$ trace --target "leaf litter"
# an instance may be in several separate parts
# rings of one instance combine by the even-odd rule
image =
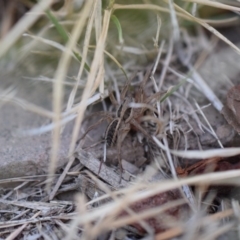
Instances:
[[[126,77],[117,71],[108,74],[116,79],[113,90],[108,88],[108,97],[95,107],[102,111],[92,114],[91,106],[87,109],[85,119],[83,119],[84,108],[88,106],[87,101],[92,97],[91,92],[86,90],[82,103],[67,110],[71,111],[75,107],[80,111],[78,122],[83,122],[79,136],[75,134],[73,138],[79,137],[72,156],[68,165],[61,168],[50,178],[46,176],[25,177],[0,181],[1,184],[16,183],[14,188],[1,190],[0,237],[8,239],[46,239],[74,239],[79,237],[87,239],[167,239],[175,238],[182,239],[214,239],[238,225],[239,203],[232,199],[228,205],[229,188],[239,176],[239,148],[213,150],[219,146],[224,146],[230,143],[223,142],[227,135],[217,136],[216,129],[204,114],[204,107],[194,103],[195,98],[192,92],[199,88],[219,111],[222,103],[209,88],[193,66],[194,62],[202,49],[198,45],[198,40],[186,35],[182,36],[176,18],[182,11],[178,12],[170,0],[169,5],[174,32],[168,44],[161,44],[157,59],[151,64],[139,67],[130,63],[128,67],[124,67],[128,77],[135,76],[126,84]],[[98,48],[98,55],[96,54],[88,90],[97,89],[101,82],[101,55],[104,51],[106,32],[102,33]],[[56,93],[55,112],[60,119],[61,113],[59,109],[61,96]],[[50,195],[45,186],[52,179],[51,185],[55,186]],[[204,21],[192,16],[193,20],[212,30]],[[187,41],[186,48],[180,45],[174,45],[175,38],[184,45]],[[110,11],[105,13],[104,21],[109,21]],[[60,130],[55,128],[54,142]],[[56,74],[56,78],[62,74],[61,67]],[[106,69],[111,69],[110,63],[106,63]],[[55,81],[56,91],[61,91]],[[56,156],[52,154],[53,163]],[[55,166],[52,162],[52,173]],[[80,75],[76,84],[79,85]],[[207,140],[201,136],[208,136]],[[114,5],[116,10],[119,5]],[[164,46],[167,50],[163,51]]]

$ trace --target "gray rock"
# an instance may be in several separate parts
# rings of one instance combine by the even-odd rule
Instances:
[[[21,136],[18,134],[19,130],[26,130],[32,128],[36,128],[46,124],[50,123],[50,119],[48,119],[35,113],[27,111],[18,105],[8,102],[9,103],[0,104],[0,179],[4,179],[17,177],[34,175],[47,173],[50,156],[51,142],[51,133],[46,133],[39,136]],[[51,84],[40,82],[34,82],[30,80],[25,80],[20,77],[9,75],[0,75],[0,89],[3,90],[10,86],[16,87],[17,91],[16,97],[20,98],[49,110],[51,110],[52,99],[51,88]],[[69,146],[71,135],[71,126],[69,126],[64,129],[61,140],[61,146],[59,150],[59,165],[67,161],[68,148]]]

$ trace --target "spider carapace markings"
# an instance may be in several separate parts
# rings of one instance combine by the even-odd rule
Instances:
[[[105,147],[115,147],[117,148],[119,167],[120,165],[120,181],[121,179],[123,170],[121,160],[122,159],[121,154],[122,143],[126,137],[131,131],[136,132],[140,132],[147,141],[155,144],[152,139],[152,135],[156,135],[161,132],[162,126],[162,121],[159,120],[157,110],[156,104],[162,94],[160,93],[155,93],[148,97],[145,93],[144,88],[149,77],[149,73],[147,75],[140,85],[134,91],[129,89],[130,81],[127,82],[120,95],[120,106],[116,109],[115,117],[108,113],[104,113],[102,118],[96,123],[88,128],[84,135],[78,141],[78,142],[85,137],[87,133],[93,129],[103,121],[107,119],[109,123],[106,129],[104,137],[104,143]],[[117,103],[111,91],[110,96],[111,101],[117,105]],[[155,131],[149,131],[148,124],[142,124],[144,123],[149,123],[152,129],[154,124]],[[130,107],[130,103],[134,103],[137,107]]]

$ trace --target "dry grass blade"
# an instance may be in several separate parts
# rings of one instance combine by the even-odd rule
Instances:
[[[74,219],[71,224],[69,231],[70,230],[69,232],[68,230],[66,237],[63,239],[68,240],[75,239],[76,235],[76,231],[78,227],[78,223],[77,219]],[[85,208],[86,204],[85,204],[86,202],[85,197],[79,194],[79,195],[76,196],[76,199],[78,203],[78,211],[79,213],[82,209],[85,213]],[[88,224],[87,222],[86,224]]]
[[[52,83],[55,81],[53,78],[49,78],[45,76],[40,76],[38,77],[24,77],[24,79],[26,79],[34,81],[40,81]],[[70,81],[63,81],[63,84],[67,86],[75,86],[75,83]],[[84,81],[82,81],[78,84],[78,88],[83,88],[85,86]]]
[[[104,50],[104,52],[109,58],[113,60],[113,62],[117,63],[116,64],[122,71],[126,77],[126,79],[128,79],[127,75],[123,67],[113,55],[108,52],[109,51]]]
[[[169,152],[177,156],[186,158],[191,159],[202,159],[216,157],[227,157],[234,156],[240,154],[240,148],[234,148],[216,149],[207,150],[203,151],[193,150],[184,151],[170,150],[163,145],[154,135],[153,138],[156,143],[159,147],[165,151],[171,151]]]
[[[207,234],[200,236],[200,238],[208,240],[217,239],[217,237],[218,237],[234,228],[235,224],[236,223],[225,223],[227,224],[223,224],[225,225],[220,227],[222,228],[217,229],[219,230],[213,231],[210,235],[209,233],[206,237],[206,235]]]
[[[31,9],[14,27],[0,42],[0,58],[4,55],[26,30],[30,28],[41,16],[48,7],[52,4],[52,0],[42,0]]]
[[[141,9],[146,10],[146,9],[150,10],[163,12],[170,13],[170,9],[158,6],[159,5],[149,4],[130,4],[126,5],[118,4],[114,4],[113,6],[113,10],[128,9],[140,10]],[[189,18],[185,15],[178,12],[176,12],[176,15],[187,19]]]
[[[19,52],[13,62],[17,64],[17,82],[23,66],[31,72],[23,72],[24,76],[32,76],[29,88],[35,90],[35,85],[46,85],[46,89],[39,86],[39,90],[53,93],[52,102],[35,98],[46,94],[27,95],[28,102],[18,96],[23,96],[22,90],[29,81],[20,79],[17,91],[9,83],[7,74],[3,73],[4,82],[0,92],[0,110],[6,111],[12,103],[23,109],[43,116],[48,122],[37,128],[21,131],[22,135],[39,135],[52,131],[53,135],[31,137],[45,140],[46,146],[41,144],[31,159],[42,160],[35,170],[39,173],[49,172],[45,175],[0,180],[0,185],[15,185],[10,189],[0,189],[1,238],[12,239],[32,238],[57,239],[135,239],[214,239],[237,230],[240,236],[239,217],[239,202],[233,199],[240,188],[240,148],[223,148],[236,142],[233,130],[219,118],[223,105],[220,99],[225,95],[224,89],[219,92],[203,70],[205,61],[211,59],[215,48],[221,50],[223,44],[216,45],[220,39],[240,54],[240,49],[229,40],[233,38],[221,30],[216,30],[214,26],[226,26],[238,21],[239,4],[231,5],[209,0],[186,0],[181,3],[173,0],[155,1],[143,1],[136,4],[116,4],[114,0],[106,1],[95,0],[79,1],[78,5],[65,0],[61,7],[59,1],[42,0],[35,3],[31,0],[20,1],[27,5],[25,11],[30,10],[12,29],[0,43],[0,58],[10,52],[1,62],[0,66],[12,65],[12,53]],[[202,5],[222,9],[217,19],[210,13],[202,13]],[[0,131],[0,143],[5,133],[17,132],[14,127],[7,131]],[[12,149],[18,151],[18,145],[4,147],[4,153]],[[14,49],[10,48],[22,36],[26,36]],[[50,136],[51,151],[49,156],[48,143],[45,139]],[[41,23],[29,28],[41,16]],[[206,106],[198,107],[210,101],[210,107],[202,111]],[[58,159],[65,164],[56,169]],[[47,9],[46,18],[43,14],[46,8],[53,10],[53,14]],[[31,43],[26,47],[20,46],[25,41]],[[19,121],[18,128],[28,123]],[[52,29],[47,16],[55,24]],[[51,161],[46,170],[46,164],[48,157]],[[19,155],[28,161],[27,154]],[[236,80],[226,73],[228,79]],[[225,131],[231,131],[225,138]],[[62,54],[59,60],[56,55]],[[193,108],[194,100],[197,107]],[[54,49],[54,54],[48,52]]]
[[[87,83],[83,93],[81,101],[78,107],[78,115],[77,117],[72,135],[72,140],[70,146],[69,155],[72,155],[74,151],[75,146],[77,139],[84,113],[87,106],[87,99],[91,96],[93,89],[94,82],[96,78],[98,70],[99,69],[104,51],[104,47],[107,35],[109,22],[110,21],[111,11],[107,10],[105,10],[105,12],[103,20],[103,25],[102,32],[98,41],[93,61],[91,65],[91,69],[89,74]]]
[[[234,49],[239,53],[240,53],[240,49],[230,41],[214,28],[209,25],[205,20],[195,17],[182,8],[175,4],[174,5],[174,6],[179,12],[176,11],[176,15],[185,19],[187,19],[198,23],[207,29],[218,37]],[[114,10],[123,9],[142,9],[146,10],[147,9],[157,11],[165,12],[169,12],[169,9],[164,8],[157,5],[151,4],[132,4],[126,5],[114,4]],[[168,3],[169,3],[169,0],[163,0]]]
[[[83,71],[86,60],[88,49],[88,47],[90,39],[92,29],[93,21],[95,16],[95,12],[98,4],[97,0],[94,5],[93,10],[90,17],[88,22],[86,31],[85,35],[84,46],[82,56],[82,60],[79,71],[77,76],[77,80],[75,84],[74,88],[73,88],[68,100],[67,109],[66,108],[67,112],[72,106],[74,102],[76,93],[78,88],[78,85],[80,81]]]
[[[143,218],[139,217],[139,215],[130,208],[128,207],[123,206],[123,210],[127,212],[130,216],[131,217],[126,217],[126,219],[125,220],[121,219],[124,224],[120,223],[119,227],[120,226],[123,226],[127,224],[127,219],[132,218],[132,221],[134,218],[136,223],[136,220],[141,226],[144,229],[150,234],[151,234],[152,236],[153,232],[150,226],[144,221],[142,220],[145,220],[143,216]],[[104,217],[103,215],[103,217],[95,227],[92,232],[92,236],[96,236],[99,235],[101,229],[108,229],[109,225],[110,222],[111,228],[114,227],[113,224],[112,218],[110,215],[108,219],[108,216]],[[98,181],[96,177],[93,174],[89,173],[89,174],[91,177],[104,192],[106,192],[115,202],[120,201],[122,200],[120,199],[119,199],[117,195],[116,195],[102,182]],[[115,212],[112,212],[112,215],[116,215],[119,213],[119,209],[115,209]],[[168,208],[167,206],[167,208],[166,211]]]
[[[175,42],[179,41],[180,35],[180,33],[178,21],[177,19],[175,10],[173,6],[173,1],[171,0],[168,1],[169,5],[171,19],[173,30],[173,38],[174,42]]]
[[[196,104],[197,108],[202,116],[203,116],[204,119],[207,124],[213,135],[216,139],[217,140],[220,147],[223,148],[224,148],[223,145],[219,139],[216,133],[213,128],[209,122],[207,118],[196,101],[195,102],[195,106]]]
[[[233,6],[225,4],[218,2],[206,0],[185,0],[183,1],[190,2],[198,3],[198,4],[210,6],[222,9],[230,10],[235,11],[240,11],[240,8]]]
[[[121,201],[108,203],[98,208],[93,211],[88,213],[81,216],[78,223],[81,224],[87,221],[94,221],[98,218],[102,216],[102,214],[110,214],[117,209],[121,208],[124,201],[125,207],[135,202],[155,195],[169,190],[178,188],[184,185],[213,184],[226,184],[226,182],[231,183],[239,184],[238,179],[240,175],[240,170],[234,170],[232,171],[215,173],[205,174],[193,177],[189,177],[185,179],[179,179],[178,181],[172,180],[155,183],[139,184],[128,187],[122,190],[115,192],[119,194],[125,194]],[[144,191],[141,189],[145,189]]]
[[[22,226],[18,228],[9,235],[6,239],[6,240],[10,240],[14,239],[22,232],[24,228],[26,228],[29,223],[26,223],[22,225]],[[40,211],[38,212],[37,212],[34,216],[30,218],[30,220],[36,218],[39,214],[40,216],[41,211]]]
[[[113,169],[105,165],[102,165],[102,168],[100,172],[99,172],[99,160],[95,158],[89,153],[82,150],[81,151],[76,153],[76,157],[78,157],[81,163],[92,172],[97,175],[98,175],[98,171],[99,173],[99,177],[101,178],[111,186],[116,187],[114,188],[118,189],[122,187],[126,187],[127,186],[127,182],[124,180],[121,181],[121,183],[119,183],[119,175],[113,171],[111,170]]]
[[[50,216],[46,217],[43,217],[27,219],[16,220],[12,221],[8,221],[0,222],[0,229],[8,228],[21,225],[24,224],[34,223],[46,221],[51,221],[52,219],[52,217],[48,217]]]
[[[42,37],[36,36],[29,34],[25,33],[24,35],[23,33],[23,36],[28,37],[30,37],[35,40],[42,43],[46,44],[55,48],[63,52],[69,52],[67,53],[71,55],[71,56],[77,60],[76,56],[74,54],[71,50],[66,48],[66,47],[61,44],[60,44],[57,42],[50,40],[47,39]]]
[[[210,24],[215,27],[219,27],[230,26],[239,22],[239,18],[238,16],[234,16],[232,17],[221,19],[216,19],[218,20],[212,19],[205,19],[204,21],[209,24]]]
[[[34,38],[34,40],[30,42],[30,43],[26,45],[21,48],[21,53],[23,53],[19,55],[17,59],[17,62],[21,62],[25,59],[33,52],[35,48],[38,44],[38,40],[42,38],[47,35],[48,31],[53,28],[55,28],[56,27],[52,24],[48,25],[50,26],[46,26],[37,34],[34,37],[36,37],[36,39]],[[64,25],[74,25],[75,22],[73,21],[61,21],[61,24]],[[60,44],[56,44],[55,46],[59,46],[64,48],[65,47]],[[24,33],[23,36],[27,35],[28,34]],[[30,34],[30,37],[34,36]],[[75,55],[74,56],[75,58]]]
[[[184,231],[181,227],[174,227],[176,228],[171,228],[171,229],[166,231],[162,233],[160,233],[155,236],[155,240],[164,240],[171,239],[180,235],[185,232]]]
[[[181,199],[180,200],[172,201],[161,206],[150,209],[137,214],[137,215],[130,216],[128,217],[123,217],[125,218],[115,220],[115,222],[112,222],[111,227],[116,228],[121,227],[125,225],[131,224],[140,220],[143,220],[157,215],[162,213],[171,208],[173,208],[177,206],[182,205],[186,203],[185,200]]]
[[[184,151],[180,151],[172,150],[171,153],[177,156],[178,156],[190,159],[202,159],[214,157],[220,156],[221,157],[228,157],[235,156],[239,154],[240,154],[240,148],[227,148],[223,149],[215,149],[202,151],[192,150]]]
[[[178,180],[178,182],[174,181],[167,181],[163,183],[159,183],[147,184],[144,186],[148,189],[143,192],[143,186],[136,186],[142,191],[138,192],[136,191],[136,187],[133,186],[118,192],[124,192],[125,197],[122,197],[121,201],[113,202],[108,203],[99,208],[95,209],[92,211],[81,215],[76,218],[76,222],[81,225],[85,225],[99,219],[104,222],[104,218],[112,219],[114,217],[113,214],[119,212],[122,208],[130,205],[130,204],[140,200],[140,199],[147,198],[161,192],[167,191],[167,190],[179,187],[181,185],[194,183],[197,184],[205,184],[209,182],[213,183],[213,175],[219,179],[221,178],[224,183],[223,176],[225,174],[206,174],[208,175],[191,178]],[[126,221],[130,223],[137,219],[133,216],[129,218],[116,220],[115,224],[113,220],[106,225],[105,223],[100,229],[96,228],[94,230],[94,236],[100,233],[102,228],[106,230],[125,225]],[[209,222],[210,221],[217,220],[233,214],[233,210],[228,210],[225,212],[221,212],[216,214],[212,216],[208,216],[202,219],[198,224],[203,225],[207,223],[207,218]],[[139,215],[139,217],[147,218],[153,214],[154,216],[154,211],[149,211]],[[176,228],[176,230],[174,233],[175,236],[183,232],[182,231],[181,228]],[[162,212],[163,208],[166,207],[165,205],[161,207],[160,206],[159,211]],[[234,171],[239,176],[239,171]],[[158,239],[162,239],[160,234]],[[233,170],[228,176],[232,175]],[[173,202],[170,205],[166,204],[166,205],[170,206]],[[169,185],[171,182],[171,187]],[[162,234],[167,234],[166,232]]]
[[[159,38],[161,27],[162,22],[161,21],[161,17],[160,19],[159,15],[157,15],[157,28],[156,37],[152,40],[154,40],[154,47],[157,48],[158,48],[159,42]]]
[[[190,69],[192,72],[193,77],[196,82],[203,93],[207,98],[219,112],[222,110],[223,106],[222,102],[220,100],[216,95],[214,92],[200,75],[193,67],[190,67]]]
[[[236,50],[239,55],[240,53],[240,49],[234,44],[224,36],[218,31],[214,28],[212,27],[203,20],[199,18],[197,18],[188,13],[187,11],[175,4],[174,3],[175,8],[186,15],[187,16],[194,21],[198,23],[204,27],[219,38],[231,47]],[[170,0],[165,0],[163,1],[167,2]]]
[[[32,112],[51,119],[55,115],[50,111],[46,110],[46,109],[29,102],[25,101],[24,99],[18,98],[13,96],[14,93],[11,93],[11,94],[0,96],[0,101],[5,102],[9,102],[17,105],[21,107],[25,110],[30,111]]]
[[[49,200],[52,200],[54,197],[65,177],[72,165],[75,159],[75,157],[71,157],[63,172],[59,178],[53,189],[51,193],[50,192]]]
[[[209,221],[215,221],[220,220],[226,217],[229,217],[233,215],[233,210],[231,209],[229,209],[222,212],[217,213],[211,216],[207,216],[201,219],[200,219],[199,223],[199,227],[201,225],[205,225],[209,223]],[[171,239],[174,237],[176,237],[184,233],[185,229],[182,227],[174,227],[162,233],[157,234],[155,237],[155,239],[160,240]],[[211,239],[213,239],[212,237]]]
[[[0,88],[0,109],[5,103],[10,102],[15,98],[14,97],[16,94],[16,89],[15,91],[13,87],[10,87],[4,90],[1,90]]]
[[[38,114],[49,118],[52,119],[54,115],[55,114],[51,112],[40,107],[27,102],[21,99],[17,98],[12,98],[12,102],[17,104],[24,108],[26,110],[31,111]],[[55,122],[36,128],[24,130],[21,130],[17,131],[17,134],[23,136],[30,135],[28,136],[38,135],[52,131],[55,127]],[[69,111],[65,112],[63,112],[61,116],[61,120],[59,123],[60,126],[63,126],[69,122],[76,118],[77,115],[74,113],[77,113],[78,106],[73,106]],[[102,96],[99,92],[87,100],[87,106],[91,105],[91,104],[95,103],[101,99],[105,99],[108,95],[108,91],[106,90]]]
[[[55,129],[56,126],[55,123],[49,123],[51,124],[41,126],[41,127],[24,130],[21,130],[17,131],[17,135],[24,136],[29,136],[40,135],[51,131]],[[65,126],[66,124],[76,118],[76,114],[72,114],[74,115],[71,115],[62,119],[59,123],[59,126]]]
[[[50,186],[51,178],[54,173],[56,165],[60,140],[60,134],[61,128],[59,124],[61,119],[62,100],[63,94],[63,81],[66,75],[68,67],[70,63],[71,58],[71,54],[69,54],[69,51],[63,53],[61,58],[57,69],[55,75],[55,81],[53,87],[53,104],[54,116],[53,120],[55,124],[55,127],[53,133],[52,139],[53,143],[52,147],[51,158],[49,166],[49,177],[47,187],[48,190],[50,190]],[[91,11],[92,1],[87,1],[82,10],[82,15],[76,23],[72,31],[71,37],[67,45],[67,50],[71,50],[74,48],[83,30],[85,23],[90,12]]]
[[[41,211],[41,214],[48,214],[54,210],[63,208],[62,207],[62,205],[58,203],[51,203],[39,202],[35,202],[23,201],[25,202],[17,201],[11,201],[0,199],[0,202],[6,204],[13,205],[29,209],[37,210]]]
[[[158,87],[160,91],[161,89],[162,88],[166,73],[167,73],[167,69],[169,65],[172,55],[173,47],[174,43],[174,39],[172,37],[169,42],[168,52],[166,57],[164,66],[162,70],[159,82],[159,86]]]

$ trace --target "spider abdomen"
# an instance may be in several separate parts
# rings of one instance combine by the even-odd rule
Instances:
[[[105,133],[105,140],[108,147],[112,146],[116,143],[117,133],[117,129],[119,124],[117,123],[119,123],[119,119],[114,119],[108,126]]]

